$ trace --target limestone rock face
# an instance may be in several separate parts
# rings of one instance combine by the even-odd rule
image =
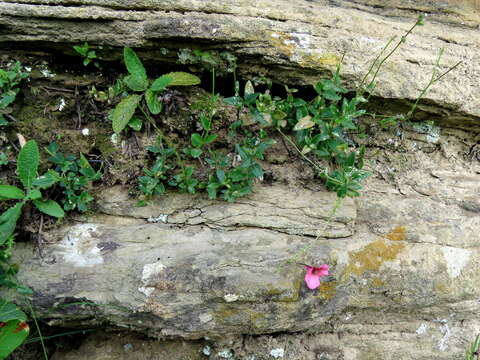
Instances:
[[[95,212],[44,234],[46,242],[40,257],[31,243],[18,243],[13,261],[19,264],[18,281],[32,289],[37,317],[55,325],[80,328],[96,326],[136,332],[159,339],[175,339],[161,350],[156,342],[116,336],[111,345],[92,336],[83,346],[85,353],[56,354],[54,359],[153,359],[156,351],[173,360],[175,346],[183,343],[177,359],[269,359],[282,357],[289,360],[463,359],[465,348],[480,330],[478,315],[480,292],[480,128],[479,1],[284,1],[216,1],[36,0],[12,1],[0,1],[0,45],[9,51],[70,51],[71,45],[85,41],[105,48],[98,53],[113,59],[122,46],[135,46],[144,59],[173,63],[178,49],[189,47],[229,51],[238,56],[239,71],[244,75],[264,75],[289,84],[310,84],[334,68],[344,53],[343,75],[346,85],[353,90],[390,37],[405,34],[421,12],[427,14],[427,25],[417,28],[379,74],[376,96],[386,104],[413,101],[428,82],[440,48],[444,48],[440,72],[462,60],[461,64],[433,87],[420,107],[426,120],[436,120],[436,124],[403,123],[393,132],[379,132],[356,142],[366,145],[371,175],[360,198],[343,200],[337,209],[335,196],[314,181],[301,178],[292,158],[275,167],[280,175],[272,184],[257,183],[254,193],[233,203],[208,200],[205,195],[167,194],[140,208],[124,186],[101,189]],[[329,264],[331,275],[322,279],[321,287],[313,292],[304,285],[305,270],[300,262],[314,265]]]
[[[477,0],[432,2],[428,1],[370,0],[354,1],[289,1],[285,0],[267,1],[212,1],[181,0],[177,1],[73,0],[25,0],[21,1],[5,0],[0,2],[0,42],[4,48],[37,50],[55,48],[71,52],[71,45],[86,41],[95,46],[109,46],[98,52],[108,59],[115,51],[115,47],[130,46],[140,48],[149,56],[157,61],[176,61],[176,51],[182,48],[195,48],[227,50],[238,56],[239,71],[246,75],[264,75],[288,84],[314,84],[322,74],[332,72],[345,53],[342,71],[349,87],[354,89],[389,39],[402,36],[415,22],[419,13],[427,15],[427,25],[416,29],[379,74],[375,95],[388,99],[415,99],[428,82],[440,49],[444,49],[438,74],[461,61],[459,67],[443,79],[442,84],[431,89],[425,103],[438,105],[435,110],[425,105],[424,110],[436,113],[436,118],[465,127],[478,126],[480,103],[478,96],[480,77],[478,27],[480,23],[480,6]],[[161,52],[160,48],[168,49],[167,55]]]

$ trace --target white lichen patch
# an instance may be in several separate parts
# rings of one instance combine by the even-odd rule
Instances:
[[[220,358],[227,359],[231,359],[233,358],[233,354],[231,350],[225,349],[227,350],[223,350],[217,353],[217,356]]]
[[[168,219],[168,214],[161,214],[156,217],[151,216],[146,220],[150,223],[156,223],[160,222],[167,223]]]
[[[417,328],[416,333],[417,335],[421,335],[425,334],[425,333],[427,330],[428,326],[424,323],[423,323]]]
[[[445,259],[447,267],[447,272],[451,278],[455,278],[459,276],[464,268],[468,263],[470,259],[471,255],[471,251],[467,249],[456,248],[452,247],[442,247],[441,249]]]
[[[211,314],[205,313],[204,314],[200,314],[199,316],[199,320],[203,323],[205,323],[209,322],[213,320],[213,316]]]
[[[442,337],[438,343],[438,347],[440,351],[446,351],[448,348],[448,341],[451,335],[451,331],[450,330],[446,319],[441,319],[443,320],[436,320],[441,324],[439,329],[442,335]]]
[[[235,294],[227,294],[223,296],[224,300],[228,303],[237,301],[239,298],[239,296]]]
[[[292,33],[290,34],[293,40],[294,44],[298,45],[296,46],[302,49],[306,49],[310,48],[311,42],[311,35],[306,33]]]
[[[138,287],[138,291],[145,295],[146,297],[150,297],[154,291],[156,287],[149,286],[158,276],[158,275],[162,273],[166,267],[161,262],[157,261],[157,262],[144,265],[142,272],[141,280],[145,286]]]
[[[157,262],[149,264],[145,264],[143,268],[142,275],[141,279],[144,284],[149,284],[151,280],[155,278],[160,274],[163,272],[166,267],[159,261],[157,261]]]
[[[140,287],[139,286],[138,291],[142,293],[147,297],[151,296],[151,295],[155,289],[154,287]]]
[[[282,348],[275,348],[270,351],[270,355],[275,358],[283,358],[284,356],[284,349]]]
[[[95,224],[90,224],[81,224],[73,227],[65,236],[60,243],[59,246],[63,248],[64,253],[63,256],[65,262],[78,267],[89,267],[101,264],[103,263],[103,258],[101,254],[101,249],[97,245],[93,238],[93,235],[97,228]]]

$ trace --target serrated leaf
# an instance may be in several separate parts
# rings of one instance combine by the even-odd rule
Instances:
[[[14,206],[10,208],[6,211],[0,216],[0,246],[4,244],[4,243],[13,233],[15,229],[17,221],[21,213],[21,210],[23,206],[23,202],[19,202]]]
[[[150,88],[151,91],[160,92],[158,91],[163,91],[166,87],[172,83],[173,79],[173,78],[167,75],[163,75],[158,78],[154,80]]]
[[[17,172],[20,179],[25,188],[31,187],[33,181],[36,177],[40,158],[38,146],[35,140],[29,140],[22,148],[18,156],[17,163]]]
[[[135,94],[121,100],[120,102],[115,108],[112,114],[112,126],[115,133],[119,133],[125,128],[132,117],[142,97],[141,95],[135,95]]]
[[[38,200],[34,200],[33,202],[37,209],[46,214],[57,218],[61,218],[65,215],[64,211],[60,205],[56,202],[53,200],[44,200],[46,201]]]
[[[15,186],[7,185],[0,185],[0,198],[2,198],[2,200],[11,199],[22,199],[26,196],[22,190]]]
[[[126,66],[129,73],[136,76],[140,78],[147,79],[146,72],[145,68],[136,54],[131,48],[125,46],[124,51],[124,61]]]
[[[188,86],[197,85],[201,83],[200,78],[192,74],[184,72],[173,72],[163,75],[171,78],[173,80],[167,85],[170,86]]]
[[[123,80],[124,84],[129,88],[134,91],[144,91],[148,86],[148,82],[147,78],[142,77],[135,74],[133,74],[126,76]]]
[[[153,115],[156,115],[160,113],[162,109],[162,104],[158,101],[158,97],[155,93],[155,92],[151,90],[151,88],[146,90],[145,95],[146,102],[149,110]]]
[[[307,129],[313,127],[315,124],[316,123],[311,120],[313,118],[310,116],[305,116],[299,120],[293,129],[293,130],[297,131]]]

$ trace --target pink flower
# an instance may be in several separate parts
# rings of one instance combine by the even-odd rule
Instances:
[[[319,267],[310,266],[308,265],[304,265],[307,272],[305,276],[305,281],[309,289],[313,290],[319,287],[320,285],[320,281],[322,276],[328,276],[329,274],[329,266],[326,264],[324,264]]]

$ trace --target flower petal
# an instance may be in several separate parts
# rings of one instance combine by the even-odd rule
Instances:
[[[320,276],[314,275],[310,269],[307,272],[306,276],[305,274],[305,281],[309,289],[313,290],[319,287],[320,285]]]
[[[314,267],[313,270],[314,274],[321,276],[328,276],[329,274],[329,266],[326,264],[324,264],[319,267]]]

